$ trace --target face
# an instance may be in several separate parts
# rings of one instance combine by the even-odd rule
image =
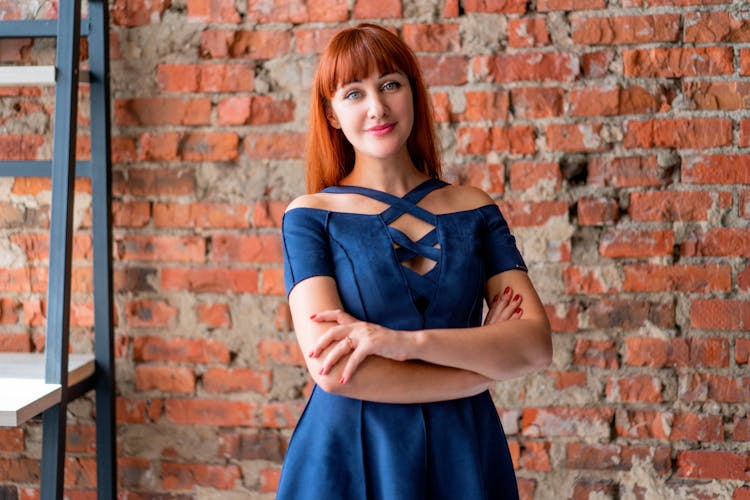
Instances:
[[[334,128],[339,128],[354,148],[358,161],[368,158],[377,159],[385,159],[397,157],[406,151],[406,142],[411,132],[413,121],[413,105],[411,88],[407,77],[398,71],[380,75],[375,72],[363,80],[346,83],[339,87],[331,100],[329,115],[329,121]]]

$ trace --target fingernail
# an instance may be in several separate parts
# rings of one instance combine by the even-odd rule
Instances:
[[[319,370],[319,374],[322,375],[323,375],[324,372],[324,368],[322,368]]]
[[[520,294],[516,294],[513,299],[513,301],[517,301],[520,300],[521,297]]]
[[[310,319],[316,319],[314,318],[318,315],[316,314],[312,314],[310,317]]]
[[[503,293],[503,295],[507,295],[510,291],[510,287],[506,287]]]
[[[519,314],[523,311],[522,310],[520,307],[515,309],[514,314]]]
[[[345,378],[343,377],[342,376],[339,380],[339,384],[344,384],[345,382]]]
[[[499,298],[499,296],[497,295],[495,296],[494,297],[492,301],[493,304],[497,302]]]
[[[310,351],[308,355],[310,357],[314,357],[314,351]]]

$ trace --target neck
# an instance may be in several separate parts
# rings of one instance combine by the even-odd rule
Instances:
[[[357,155],[353,169],[346,177],[341,180],[340,184],[360,186],[386,192],[398,196],[403,196],[417,185],[427,179],[427,175],[419,171],[414,165],[405,149],[397,158],[379,159]]]

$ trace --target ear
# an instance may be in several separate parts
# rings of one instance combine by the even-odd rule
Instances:
[[[338,120],[330,104],[331,103],[326,103],[325,108],[326,117],[330,125],[334,128],[339,129],[341,128]]]

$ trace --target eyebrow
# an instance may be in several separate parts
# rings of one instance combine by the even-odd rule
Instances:
[[[401,75],[404,74],[399,71],[389,71],[391,72],[384,73],[379,76],[378,79],[381,79],[385,77],[393,74],[397,74]],[[361,83],[361,80],[356,80],[356,79],[341,84],[340,87],[344,87],[348,85],[359,83]]]

